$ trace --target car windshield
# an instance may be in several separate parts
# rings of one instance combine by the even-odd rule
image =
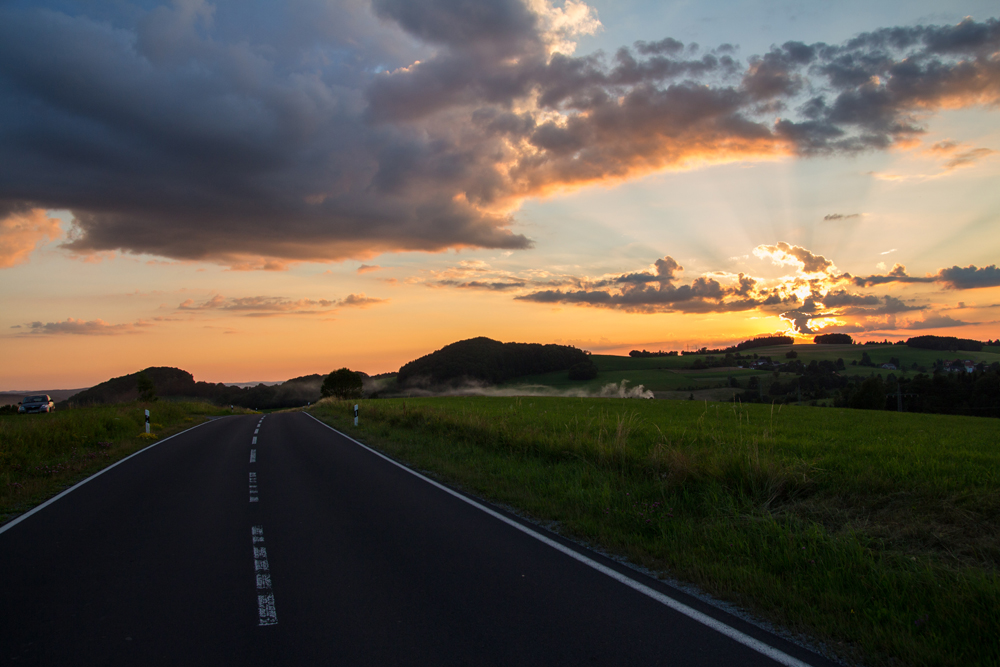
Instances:
[[[43,395],[39,396],[29,396],[22,402],[27,403],[47,403],[49,399],[47,395]]]

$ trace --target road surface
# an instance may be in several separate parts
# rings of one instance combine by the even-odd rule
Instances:
[[[831,665],[826,660],[545,531],[428,480],[371,451],[301,412],[218,418],[148,448],[0,531],[0,662],[22,665],[739,665]]]

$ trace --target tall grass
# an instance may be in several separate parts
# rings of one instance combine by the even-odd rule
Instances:
[[[0,416],[0,521],[4,521],[53,495],[62,489],[149,444],[157,435],[163,436],[195,423],[207,415],[223,413],[220,408],[202,403],[159,402],[152,405],[135,403],[72,409],[49,414]],[[151,412],[153,438],[145,436],[145,411],[148,407]]]
[[[517,508],[541,520],[557,520],[562,530],[734,601],[783,626],[822,639],[843,658],[874,664],[1000,664],[1000,584],[996,575],[1000,556],[1000,452],[993,420],[971,418],[752,405],[601,399],[495,399],[477,397],[362,402],[360,428],[353,428],[350,405],[324,401],[312,409],[317,416],[407,462],[480,495]]]

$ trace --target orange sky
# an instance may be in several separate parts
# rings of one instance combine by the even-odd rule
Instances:
[[[457,340],[482,335],[503,341],[566,343],[604,354],[731,344],[760,333],[791,332],[805,342],[817,331],[847,331],[858,339],[890,340],[931,333],[984,340],[1000,338],[1000,79],[995,54],[997,24],[973,1],[918,29],[933,3],[901,3],[866,16],[800,4],[801,16],[753,17],[764,4],[734,3],[732,17],[706,21],[708,9],[628,1],[622,4],[530,3],[531,29],[515,40],[494,25],[472,27],[487,31],[468,44],[455,34],[421,33],[402,18],[374,16],[358,1],[346,21],[370,43],[344,41],[332,26],[311,53],[277,39],[271,25],[239,14],[234,4],[199,2],[157,9],[162,35],[135,16],[71,3],[55,27],[31,3],[13,3],[0,22],[37,36],[19,55],[26,63],[49,45],[92,89],[114,91],[91,101],[88,87],[71,94],[40,57],[32,79],[0,65],[0,104],[19,110],[26,100],[52,114],[18,116],[0,133],[0,391],[87,387],[150,366],[179,366],[203,381],[277,381],[346,366],[369,373],[397,370],[401,364]],[[808,64],[824,57],[804,44],[821,41],[841,45],[864,31],[905,25],[914,35],[915,63],[936,60],[954,69],[911,90],[895,71],[851,84],[822,82]],[[176,56],[197,58],[230,96],[204,101],[194,91]],[[868,120],[849,123],[835,105],[881,99]],[[88,46],[110,40],[125,50],[116,62],[89,58]],[[127,97],[131,89],[176,106],[166,114]],[[967,40],[967,51],[935,51],[935,34]],[[240,47],[233,34],[249,34],[262,48],[229,61]],[[514,79],[536,82],[506,102],[496,102]],[[336,59],[338,48],[356,49],[358,71]],[[104,24],[137,36],[123,48]],[[237,61],[257,78],[232,77]],[[17,33],[0,34],[15,54]],[[463,67],[464,84],[443,78]],[[881,49],[876,34],[863,49]],[[320,29],[299,23],[301,36]]]

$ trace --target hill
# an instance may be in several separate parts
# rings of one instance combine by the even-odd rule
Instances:
[[[576,347],[552,344],[504,343],[484,337],[478,337],[453,343],[404,365],[398,373],[397,382],[402,386],[411,386],[423,384],[455,384],[470,380],[496,384],[523,376],[558,371],[564,371],[577,364],[588,361],[589,355]]]
[[[259,385],[252,387],[229,386],[222,383],[197,382],[190,372],[170,367],[151,367],[139,372],[111,379],[74,395],[66,404],[76,406],[117,403],[134,401],[139,398],[138,381],[140,373],[144,373],[152,381],[157,397],[171,400],[196,399],[219,405],[234,405],[242,407],[260,409],[275,409],[301,406],[319,400],[323,376],[318,374],[294,378],[276,385]]]

